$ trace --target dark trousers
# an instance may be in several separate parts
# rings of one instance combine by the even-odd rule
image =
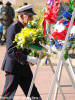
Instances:
[[[0,41],[1,43],[1,39],[3,34],[4,33],[0,32]]]
[[[32,77],[32,75],[29,77],[24,76],[17,74],[6,73],[6,79],[4,89],[1,100],[13,100],[13,98],[15,94],[16,90],[19,84],[22,89],[25,95],[26,96],[27,96],[29,88],[31,83]],[[31,97],[35,97],[38,98],[36,97],[40,98],[40,96],[38,92],[36,87],[35,86],[34,84],[32,91],[31,96]],[[37,100],[42,100],[40,99],[34,99]]]

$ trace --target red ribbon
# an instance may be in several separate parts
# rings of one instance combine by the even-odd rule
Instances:
[[[44,30],[43,33],[45,37],[46,31],[46,19],[44,19]]]
[[[57,32],[59,31],[54,32],[52,35],[55,40],[56,37],[56,40],[65,40],[65,35],[66,37],[67,30],[63,30],[62,32]]]

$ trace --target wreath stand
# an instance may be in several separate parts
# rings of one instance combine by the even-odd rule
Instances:
[[[30,97],[31,92],[33,87],[33,85],[35,82],[36,77],[41,61],[41,59],[43,51],[45,50],[46,54],[48,58],[49,63],[52,71],[54,74],[52,82],[50,88],[47,100],[51,100],[52,93],[55,85],[56,85],[55,91],[53,99],[54,100],[58,99],[57,98],[58,90],[59,89],[62,96],[62,99],[65,100],[67,99],[65,97],[63,91],[61,87],[64,86],[66,87],[67,86],[67,87],[70,86],[71,86],[71,85],[61,85],[60,82],[62,70],[62,69],[64,66],[66,70],[72,84],[73,85],[72,86],[75,90],[75,81],[74,83],[75,78],[74,71],[72,65],[71,59],[69,58],[68,57],[67,61],[69,65],[69,67],[66,63],[64,57],[64,51],[67,45],[68,37],[69,37],[69,33],[72,27],[73,22],[75,17],[75,9],[74,7],[74,11],[73,11],[71,20],[67,33],[65,40],[65,42],[62,49],[59,59],[56,69],[56,71],[54,70],[50,57],[49,58],[48,54],[46,50],[50,49],[51,51],[51,48],[47,48],[47,47],[43,45],[41,46],[45,49],[42,49],[40,55],[39,59],[37,63],[36,69],[34,73],[33,77],[29,90],[26,100],[31,100]]]

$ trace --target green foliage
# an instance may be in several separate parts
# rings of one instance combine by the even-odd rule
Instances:
[[[40,56],[40,52],[36,51],[38,50],[33,49],[31,53],[29,54],[30,56],[39,57]],[[43,50],[42,57],[42,59],[45,55],[46,56],[45,50],[44,52]]]
[[[73,12],[74,8],[74,0],[70,0],[70,3],[68,11],[71,13]]]
[[[65,49],[64,54],[64,58],[66,61],[69,55],[68,54],[68,49]]]
[[[36,50],[31,50],[33,51],[29,54],[30,56],[39,57],[39,52],[38,54]]]

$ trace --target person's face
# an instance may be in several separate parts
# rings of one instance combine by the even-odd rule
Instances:
[[[33,19],[33,15],[23,15],[23,19],[24,23],[28,23],[28,21],[32,21]]]
[[[22,18],[22,22],[25,24],[29,23],[28,22],[28,21],[32,21],[33,19],[33,15],[24,15],[24,14],[20,17]]]

